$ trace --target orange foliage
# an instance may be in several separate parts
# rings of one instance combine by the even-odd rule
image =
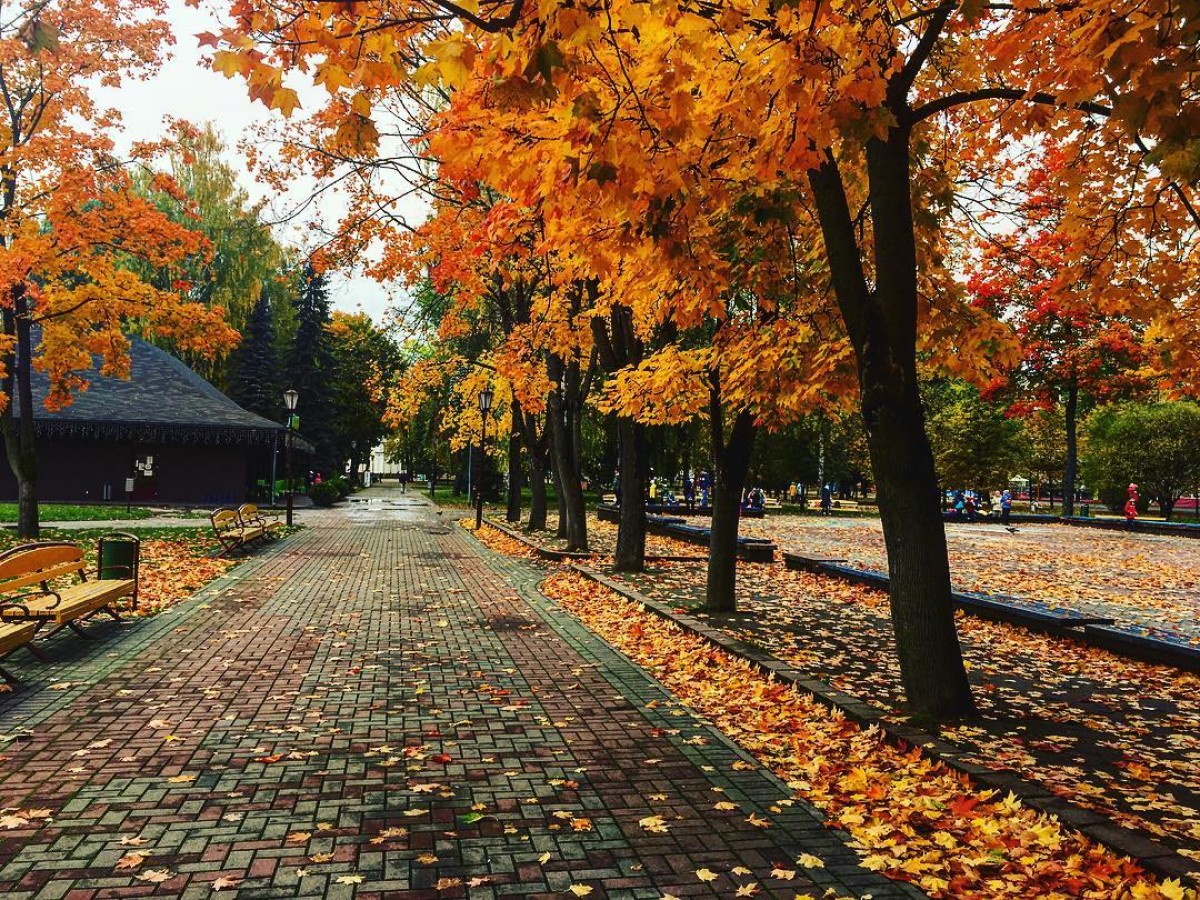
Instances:
[[[1158,884],[1133,863],[1067,829],[1055,819],[1027,808],[1014,798],[976,789],[966,778],[925,757],[919,748],[898,748],[873,729],[863,729],[807,695],[765,677],[752,667],[576,573],[559,573],[543,581],[542,590],[664,684],[669,690],[773,769],[798,795],[826,812],[832,824],[849,832],[863,857],[862,864],[897,879],[914,882],[933,896],[1071,896],[1101,898],[1184,898],[1194,894],[1171,879]]]
[[[5,313],[0,365],[10,364],[19,326],[27,323],[41,326],[41,343],[34,363],[50,377],[49,407],[69,404],[71,392],[87,387],[82,375],[98,356],[104,375],[127,375],[128,345],[122,329],[131,325],[146,335],[168,338],[185,350],[213,353],[231,346],[238,335],[224,323],[222,311],[141,281],[122,262],[137,256],[159,269],[205,250],[203,237],[175,223],[132,189],[131,165],[149,165],[164,145],[135,145],[127,160],[116,157],[114,139],[120,119],[118,112],[100,107],[95,96],[96,85],[113,87],[154,72],[170,39],[163,0],[102,0],[86,4],[51,1],[9,11],[0,27],[0,97],[12,113],[0,128],[0,168],[4,173],[4,189],[0,194],[0,307]],[[167,176],[158,176],[156,185],[160,190],[177,191]]]

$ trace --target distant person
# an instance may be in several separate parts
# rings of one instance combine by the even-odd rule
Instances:
[[[615,470],[612,488],[615,498],[615,505],[619,507],[621,504],[621,474],[619,468]]]
[[[649,497],[652,502],[658,499],[659,494],[657,480],[655,479],[651,479],[649,489]]]
[[[1000,495],[1000,507],[1002,523],[1006,526],[1010,525],[1010,520],[1013,500],[1013,496],[1011,490],[1006,488]]]
[[[831,485],[826,484],[821,487],[820,502],[821,515],[826,516],[830,516],[832,507],[832,490]]]
[[[696,497],[695,484],[689,476],[685,476],[683,484],[683,493],[685,502],[688,509],[690,510],[694,509]]]
[[[1134,483],[1130,483],[1127,489],[1127,500],[1124,507],[1127,529],[1132,531],[1138,515],[1137,510],[1137,503],[1139,499],[1138,490],[1138,485]]]

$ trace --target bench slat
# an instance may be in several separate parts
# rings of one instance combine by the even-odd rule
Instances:
[[[0,624],[0,655],[6,654],[32,641],[38,626],[36,622],[8,623]]]
[[[108,580],[85,583],[66,588],[58,592],[61,599],[57,604],[53,596],[40,596],[24,601],[19,597],[15,598],[28,608],[31,616],[60,624],[79,618],[133,593],[134,584],[132,580],[125,581]],[[19,610],[12,610],[12,618],[22,615]]]

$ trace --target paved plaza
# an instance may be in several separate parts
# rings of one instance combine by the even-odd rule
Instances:
[[[946,523],[952,578],[959,589],[995,594],[1008,594],[1073,608],[1088,615],[1105,616],[1184,643],[1200,644],[1200,538],[1141,534],[1060,525],[1019,522],[1012,533],[996,523]],[[881,523],[877,518],[771,515],[763,520],[743,520],[742,534],[773,538],[783,549],[844,557],[850,566],[887,571]]]
[[[906,897],[917,892],[858,867],[858,857],[778,780],[535,590],[541,571],[485,551],[421,496],[376,487],[339,510],[304,512],[305,530],[255,555],[187,602],[136,624],[93,626],[95,640],[55,639],[51,664],[13,663],[26,684],[0,701],[0,896],[13,897],[207,896],[215,890],[243,897],[674,897],[753,895],[769,897]],[[825,865],[797,865],[804,853]]]

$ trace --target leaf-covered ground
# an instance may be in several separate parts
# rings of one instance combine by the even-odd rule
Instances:
[[[1169,667],[1140,663],[1069,640],[1038,635],[1018,627],[958,615],[959,630],[981,714],[976,721],[942,731],[944,737],[974,754],[976,763],[1014,771],[1068,799],[1176,847],[1182,853],[1200,861],[1200,677]],[[739,615],[711,620],[732,635],[758,645],[802,671],[862,699],[898,713],[902,699],[886,593],[829,577],[790,571],[780,563],[739,565]],[[695,611],[703,600],[704,566],[662,563],[641,576],[618,576],[650,597]],[[1042,530],[1046,540],[1064,541],[1078,535],[1119,545],[1122,538],[1051,525]],[[808,518],[816,535],[841,533],[858,525]],[[982,564],[989,552],[999,555],[994,542],[984,542],[971,555]],[[1177,539],[1165,539],[1168,563],[1192,545],[1175,546]],[[1117,559],[1158,549],[1158,543],[1141,544],[1134,551],[1124,547]],[[1014,563],[1002,557],[990,564],[995,572]],[[965,544],[967,534],[951,531],[955,547]],[[613,525],[588,521],[601,536]],[[690,545],[668,540],[676,552]],[[830,550],[836,547],[806,545],[811,549]]]
[[[1196,538],[1131,534],[1060,525],[1020,524],[1014,534],[997,524],[946,524],[953,581],[959,589],[1013,595],[1068,606],[1200,646],[1200,543]],[[851,566],[887,571],[882,529],[878,520],[773,515],[761,520],[744,520],[741,526],[742,534],[773,538],[782,549],[825,553],[845,558]]]
[[[189,597],[204,585],[228,571],[237,561],[226,558],[216,558],[211,555],[220,549],[209,528],[189,528],[129,529],[140,538],[140,578],[137,615],[153,615]],[[67,540],[81,544],[91,565],[95,564],[97,540],[105,531],[59,531],[47,530],[42,540]],[[0,535],[0,552],[25,542],[11,534]]]
[[[693,558],[698,561],[706,558],[705,548],[687,542],[652,534],[646,534],[646,551],[648,556]],[[611,556],[615,553],[618,528],[616,524],[601,520],[593,514],[588,516],[588,529],[589,549],[597,556]],[[564,550],[567,542],[556,537],[557,517],[552,514],[548,518],[548,531],[527,535],[529,539],[549,549]]]
[[[1013,800],[974,788],[967,779],[913,750],[895,747],[873,730],[862,729],[807,696],[761,676],[754,668],[575,573],[551,574],[542,589],[778,773],[802,797],[825,811],[833,824],[851,833],[866,866],[915,883],[933,895],[948,897],[1070,897],[1125,898],[1195,896],[1176,882],[1156,883],[1130,863]]]
[[[1140,663],[1077,643],[959,614],[959,631],[981,715],[969,724],[943,730],[943,736],[975,753],[980,764],[1013,770],[1071,800],[1171,843],[1200,860],[1200,677],[1169,667]],[[830,577],[788,570],[781,564],[739,566],[739,615],[709,619],[732,635],[753,642],[802,671],[869,702],[897,711],[902,700],[886,593]],[[665,564],[641,576],[621,576],[648,596],[695,609],[703,597],[703,572],[693,567]]]

